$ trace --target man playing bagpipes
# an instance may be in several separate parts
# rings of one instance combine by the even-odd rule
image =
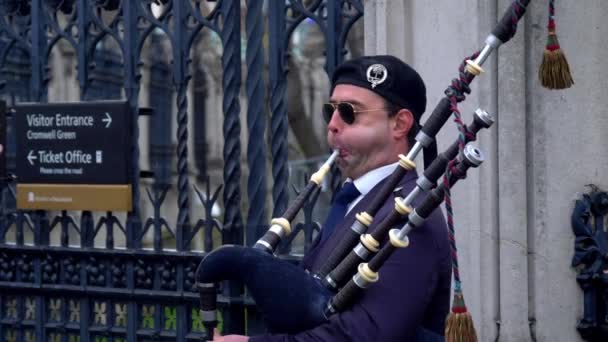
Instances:
[[[327,140],[332,149],[340,151],[336,162],[345,180],[335,197],[332,207],[319,235],[300,265],[312,274],[316,274],[345,235],[355,220],[357,213],[364,212],[383,184],[399,164],[399,156],[407,154],[414,142],[419,129],[419,120],[426,108],[426,88],[420,75],[411,67],[394,56],[369,56],[348,61],[338,67],[332,78],[330,100],[323,107],[323,114],[327,124]],[[412,245],[396,250],[385,262],[377,279],[350,308],[329,317],[328,321],[314,328],[291,334],[271,334],[249,337],[233,335],[215,337],[217,341],[353,341],[410,341],[417,340],[442,341],[450,302],[451,258],[446,224],[440,210],[434,210],[423,225],[413,230],[409,235]],[[395,207],[395,197],[405,197],[416,187],[417,173],[411,168],[399,181],[392,194],[386,197],[368,229],[372,231]],[[405,221],[405,217],[395,225],[401,227]],[[388,243],[385,238],[379,247]],[[413,200],[414,207],[420,202]]]
[[[483,72],[482,65],[497,48],[512,38],[530,0],[514,0],[485,40],[483,48],[463,60],[454,79],[422,127],[418,124],[426,105],[425,86],[418,73],[393,56],[371,56],[348,61],[339,67],[333,75],[330,102],[322,108],[328,127],[328,141],[334,152],[281,217],[274,218],[268,231],[252,248],[240,246],[223,246],[205,256],[196,272],[197,287],[200,293],[202,321],[211,339],[217,323],[217,282],[228,279],[241,281],[248,290],[271,333],[259,336],[218,336],[218,341],[443,341],[454,342],[477,342],[472,318],[465,305],[458,263],[450,189],[470,168],[479,166],[484,160],[483,154],[471,144],[480,130],[491,126],[495,120],[486,112],[478,108],[470,125],[463,124],[458,105],[471,92],[470,83]],[[319,190],[323,178],[335,160],[346,180],[338,192],[319,236],[299,267],[272,256],[280,240],[291,233],[291,223],[309,195]],[[571,84],[555,39],[550,39],[544,76],[560,76],[546,81],[555,89]],[[452,115],[458,128],[458,138],[442,154],[436,155],[434,147],[435,135]],[[418,177],[413,159],[424,149],[425,169]],[[454,278],[453,304],[448,316],[451,273]],[[436,208],[445,200],[447,224]],[[551,10],[550,29],[554,27]]]

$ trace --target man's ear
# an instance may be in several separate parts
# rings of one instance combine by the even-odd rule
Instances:
[[[405,139],[407,136],[414,123],[414,118],[412,113],[407,109],[400,109],[393,118],[394,125],[393,128],[393,136],[397,139]]]

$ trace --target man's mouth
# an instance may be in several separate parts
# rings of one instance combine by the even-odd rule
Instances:
[[[349,155],[348,150],[342,147],[340,147],[336,146],[335,148],[334,146],[334,150],[338,150],[339,152],[338,158],[343,158]]]

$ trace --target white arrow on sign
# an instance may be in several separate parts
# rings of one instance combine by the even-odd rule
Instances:
[[[108,128],[112,122],[112,118],[107,111],[105,114],[106,116],[107,117],[101,120],[106,123],[106,126],[104,127]]]
[[[33,165],[34,165],[33,159],[34,160],[38,159],[37,158],[34,154],[33,156],[33,150],[29,150],[31,151],[29,152],[27,158],[30,164]]]

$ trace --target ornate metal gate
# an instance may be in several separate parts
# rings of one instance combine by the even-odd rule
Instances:
[[[140,113],[141,68],[145,45],[153,65],[150,69],[148,90],[153,111],[148,128],[151,173],[140,169],[139,132],[146,127],[136,125],[132,136],[133,168],[133,210],[125,215],[120,213],[22,211],[15,209],[15,187],[10,177],[2,180],[0,223],[0,341],[75,341],[200,340],[204,335],[198,314],[197,295],[193,290],[195,268],[204,254],[214,248],[211,235],[220,233],[222,243],[251,244],[266,230],[268,219],[266,207],[267,173],[272,175],[272,212],[275,217],[286,209],[288,201],[287,114],[286,98],[288,45],[293,31],[303,20],[312,20],[320,28],[326,43],[326,72],[330,73],[344,57],[346,36],[353,24],[362,16],[363,6],[360,0],[213,1],[191,0],[0,0],[0,97],[10,104],[26,101],[47,102],[52,67],[48,60],[59,41],[73,48],[77,67],[76,74],[80,100],[121,99],[128,101],[135,123]],[[191,76],[192,61],[199,62],[193,49],[203,28],[220,36],[223,52],[221,57],[223,97],[223,192],[207,188],[206,195],[193,188],[189,177],[188,140],[188,120],[194,111],[188,109],[188,87]],[[224,331],[252,334],[264,329],[240,284],[225,283],[220,298]],[[241,129],[239,95],[241,89],[242,39],[246,42],[247,159],[247,199],[241,199]],[[176,187],[178,212],[176,223],[170,222],[162,215],[161,209],[169,187]],[[204,94],[194,92],[195,142],[204,142],[204,112],[197,103]],[[15,138],[20,132],[13,132],[8,114],[7,167],[15,177]],[[161,48],[155,37],[160,32],[167,37],[172,64],[153,57]],[[196,146],[195,156],[200,178],[205,179],[205,149]],[[222,194],[223,222],[211,218],[212,209]],[[191,196],[198,196],[206,211],[191,213]],[[171,108],[176,112],[176,148],[172,145]],[[154,207],[151,217],[142,217],[141,203],[147,201]],[[154,174],[154,184],[149,188],[141,185],[141,178]],[[194,250],[193,240],[203,235],[204,250]],[[175,249],[165,248],[163,239],[167,235],[174,241]],[[241,33],[241,13],[245,13],[245,38]],[[59,244],[51,244],[51,233],[60,235]],[[114,241],[119,236],[124,238],[125,246],[119,248]],[[265,55],[268,59],[269,77],[264,77]],[[272,161],[271,170],[267,170],[265,161],[269,153]],[[151,236],[151,247],[144,246],[144,236]],[[249,203],[247,212],[242,212],[242,201]],[[264,101],[265,95],[269,97],[269,111]],[[177,170],[169,169],[175,159]],[[266,143],[266,135],[270,136],[270,149]],[[263,38],[266,34],[268,38],[267,50]]]

